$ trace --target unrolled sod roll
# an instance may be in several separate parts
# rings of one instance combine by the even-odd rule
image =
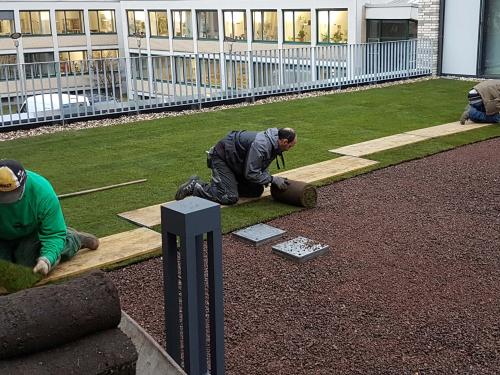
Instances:
[[[92,333],[112,328],[117,327],[121,317],[121,311],[118,293],[116,288],[110,279],[101,271],[95,271],[82,277],[57,285],[49,285],[26,290],[0,297],[0,359],[4,359],[36,352],[71,342]]]
[[[135,375],[138,356],[135,347],[130,338],[117,328],[114,328],[89,335],[72,342],[50,349],[28,355],[4,360],[0,360],[0,374],[19,375],[33,374],[38,375],[102,375],[106,374],[121,375]]]
[[[286,190],[280,190],[275,186],[271,184],[271,194],[273,198],[278,201],[289,204],[309,208],[315,207],[317,203],[317,191],[316,187],[308,183],[302,182],[303,181],[288,180],[289,184]]]

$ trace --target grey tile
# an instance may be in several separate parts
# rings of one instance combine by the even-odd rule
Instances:
[[[250,242],[256,246],[258,246],[271,241],[275,239],[280,238],[287,232],[284,230],[270,226],[266,224],[257,224],[232,233],[240,239]]]

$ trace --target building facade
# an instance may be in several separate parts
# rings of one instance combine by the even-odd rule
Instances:
[[[386,2],[382,0],[317,0],[312,4],[303,0],[247,1],[237,0],[203,1],[122,1],[118,0],[84,1],[67,0],[57,1],[2,1],[0,3],[0,64],[60,61],[75,61],[91,58],[130,56],[137,54],[156,55],[169,55],[184,53],[261,50],[323,45],[407,39],[416,37],[417,12],[397,12],[408,7],[399,0],[385,8],[376,8],[376,4]],[[16,32],[22,35],[16,42],[9,37]]]

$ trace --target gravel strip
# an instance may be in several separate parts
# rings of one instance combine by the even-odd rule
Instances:
[[[494,139],[380,170],[319,188],[318,207],[273,220],[269,224],[288,231],[286,240],[300,235],[329,245],[330,249],[326,254],[303,264],[298,264],[271,253],[271,244],[255,248],[229,235],[223,237],[224,268],[226,370],[229,375],[254,374],[497,374],[500,367],[500,163],[500,139]],[[123,309],[160,342],[164,344],[162,277],[161,258],[156,258],[109,273],[118,288]]]
[[[227,104],[206,108],[199,110],[169,111],[152,113],[134,114],[129,114],[114,118],[109,118],[76,122],[62,125],[57,124],[44,126],[32,129],[26,129],[7,132],[0,132],[0,141],[7,141],[21,138],[25,138],[64,131],[73,131],[83,129],[103,127],[137,122],[151,120],[189,115],[204,112],[216,112],[228,109],[239,108],[278,102],[282,102],[306,98],[368,90],[373,89],[430,80],[438,77],[427,76],[414,79],[403,80],[378,84],[374,84],[348,88],[339,90],[323,91],[314,91],[298,94],[294,94],[278,96],[273,96],[263,99],[255,101],[255,103],[246,102],[234,104]]]

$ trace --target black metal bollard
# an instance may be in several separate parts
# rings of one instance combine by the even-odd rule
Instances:
[[[220,204],[196,197],[189,197],[183,200],[165,204],[161,206],[163,262],[165,307],[166,351],[177,363],[181,365],[178,279],[177,236],[180,242],[183,322],[184,370],[190,375],[204,375],[209,373],[207,365],[205,306],[205,291],[203,257],[203,235],[207,233],[210,345],[211,366],[209,371],[213,375],[224,375],[224,332],[222,268],[222,244],[220,218]]]

